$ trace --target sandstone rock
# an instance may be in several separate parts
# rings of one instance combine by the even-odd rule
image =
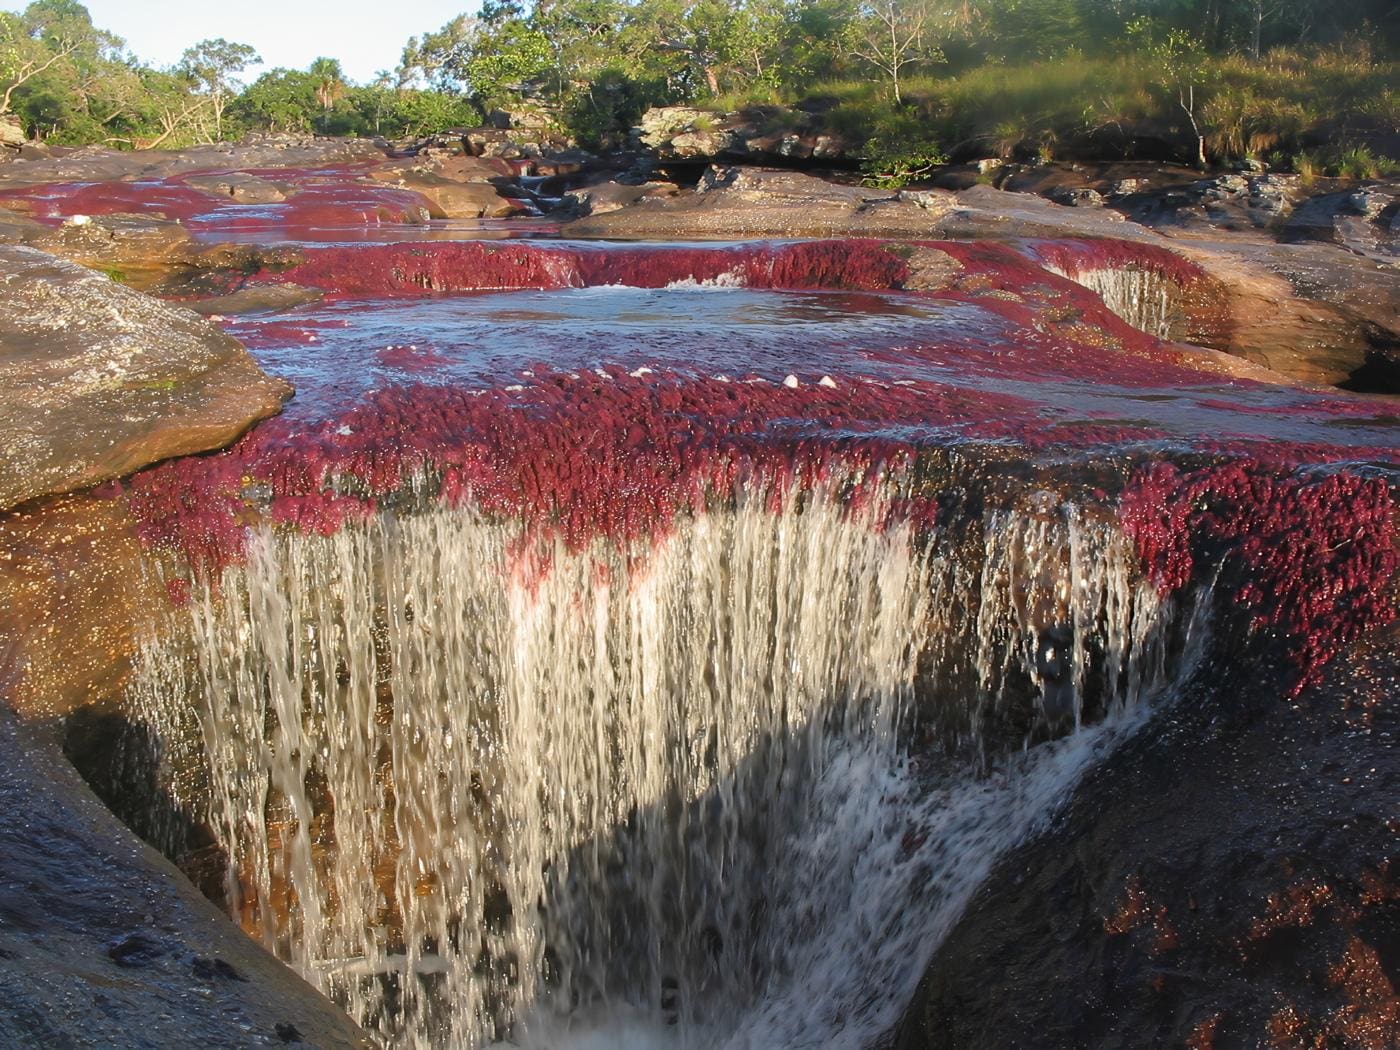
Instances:
[[[501,218],[517,213],[521,208],[515,201],[502,195],[489,183],[459,183],[423,177],[405,181],[405,186],[421,194],[429,202],[433,218]]]
[[[1128,196],[1142,191],[1150,186],[1150,180],[1143,178],[1125,178],[1114,183],[1110,192],[1114,196]]]
[[[678,186],[669,182],[646,182],[638,184],[628,184],[609,180],[576,190],[564,196],[564,204],[578,215],[599,215],[619,210],[647,199],[662,199],[676,196],[680,191]]]
[[[119,213],[114,215],[87,217],[83,222],[70,221],[59,227],[46,227],[43,232],[26,238],[26,244],[96,269],[138,269],[162,266],[186,260],[194,243],[186,227],[176,221],[140,215]]]
[[[102,275],[28,247],[4,247],[0,249],[0,433],[4,434],[4,455],[0,462],[0,510],[46,494],[68,491],[120,476],[160,459],[218,447],[233,440],[256,420],[275,413],[291,389],[263,374],[240,344],[193,314],[132,291]]]
[[[956,206],[957,198],[956,194],[948,190],[936,189],[929,190],[902,190],[898,192],[898,200],[910,202],[925,210],[936,214],[940,214]]]
[[[319,300],[324,296],[322,292],[292,284],[271,284],[267,285],[250,285],[231,294],[195,300],[188,303],[191,309],[205,317],[249,314],[287,310]]]
[[[0,117],[0,146],[12,148],[17,150],[25,145],[27,141],[22,122],[14,115],[8,114]]]
[[[460,154],[447,156],[398,158],[384,163],[367,172],[368,177],[378,181],[391,183],[427,174],[452,182],[467,183],[485,183],[495,179],[513,177],[515,172],[510,163],[500,158],[480,157]]]
[[[143,567],[143,552],[123,501],[71,494],[0,514],[0,639],[11,638],[22,651],[22,672],[16,675],[2,700],[28,720],[65,717],[74,710],[120,693],[142,638],[149,637],[168,601],[158,578]]]
[[[0,953],[5,975],[5,994],[0,997],[0,1044],[13,1047],[280,1046],[290,1026],[308,1045],[345,1050],[372,1045],[341,1012],[229,922],[174,866],[118,822],[69,765],[53,736],[21,724],[0,705],[0,807],[16,818],[0,821]],[[215,976],[239,975],[214,982],[196,962],[216,959]],[[99,736],[111,721],[95,723]],[[0,696],[8,691],[0,676]]]
[[[815,129],[809,114],[780,107],[760,107],[735,113],[721,113],[689,106],[655,107],[644,114],[633,135],[638,144],[653,151],[662,161],[711,161],[725,157],[759,162],[779,160],[834,160],[844,158],[850,147],[840,136]]]
[[[0,208],[0,243],[7,244],[26,243],[31,239],[41,237],[49,233],[51,228],[27,217],[19,212]]]
[[[488,123],[499,129],[517,129],[540,132],[554,129],[559,123],[554,114],[544,109],[536,107],[526,107],[512,110],[493,109],[488,115]]]
[[[1370,187],[1353,192],[1347,202],[1366,219],[1372,221],[1377,220],[1386,209],[1394,205],[1397,200],[1397,194],[1375,187]]]
[[[189,176],[183,180],[186,185],[219,196],[228,197],[236,202],[249,204],[282,202],[287,198],[286,192],[274,182],[255,176],[235,172],[226,174]]]
[[[368,139],[325,139],[302,136],[254,136],[239,144],[223,143],[177,151],[146,150],[122,151],[100,147],[85,147],[60,156],[16,162],[0,168],[0,185],[13,186],[73,181],[106,181],[164,177],[181,173],[253,171],[282,168],[304,168],[384,157],[384,150]]]
[[[939,945],[891,1047],[901,1050],[1179,1046],[1393,1046],[1397,1029],[1392,969],[1396,907],[1393,800],[1400,791],[1400,752],[1391,744],[1400,724],[1393,702],[1400,637],[1393,630],[1340,662],[1327,683],[1294,703],[1279,704],[1265,668],[1244,669],[1226,657],[1209,672],[1227,683],[1230,705],[1198,703],[1208,690],[1197,687],[1082,782],[1046,834],[1004,857]],[[1373,980],[1343,979],[1355,969]]]
[[[1312,240],[1328,242],[1335,240],[1337,216],[1350,206],[1351,193],[1345,192],[1334,192],[1312,197],[1301,204],[1291,216],[1283,233],[1284,238],[1291,241]]]
[[[498,158],[474,157],[462,155],[441,159],[432,164],[430,170],[441,177],[451,181],[471,183],[488,182],[497,178],[510,178],[516,173],[509,163]]]
[[[1103,194],[1090,187],[1060,187],[1050,193],[1050,199],[1060,204],[1073,207],[1092,207],[1101,206],[1106,202]]]

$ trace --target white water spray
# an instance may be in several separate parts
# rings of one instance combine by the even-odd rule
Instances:
[[[1083,772],[1144,717],[1146,696],[1171,684],[1168,654],[1189,646],[1191,632],[1137,575],[1122,533],[1042,494],[1027,511],[989,513],[977,564],[959,555],[955,539],[882,525],[885,507],[849,511],[833,492],[817,491],[775,510],[762,493],[681,521],[670,537],[630,552],[602,543],[577,554],[523,542],[519,527],[455,509],[382,516],[327,538],[260,530],[249,562],[195,599],[188,649],[170,640],[149,649],[136,694],[180,763],[208,766],[207,791],[186,803],[206,812],[229,856],[229,905],[245,926],[368,1027],[400,1046],[476,1047],[499,1039],[526,1046],[653,1045],[754,1047],[867,1045],[895,1024],[932,951],[998,856],[1043,823]],[[910,748],[909,727],[928,723],[916,706],[960,706],[980,764]],[[1038,707],[1038,723],[1078,726],[1092,701],[1096,725],[1023,751],[1016,715]],[[179,756],[192,702],[202,755]]]

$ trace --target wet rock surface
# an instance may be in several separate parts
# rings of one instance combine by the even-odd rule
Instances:
[[[256,420],[277,412],[291,388],[266,376],[238,343],[188,312],[127,289],[106,276],[28,247],[0,248],[0,427],[6,435],[5,456],[0,465],[0,507],[10,507],[41,495],[68,491],[116,477],[158,460],[228,444]]]
[[[384,157],[383,147],[370,140],[340,139],[316,139],[303,136],[259,136],[241,144],[223,143],[177,151],[127,151],[90,146],[0,167],[0,178],[6,186],[60,183],[76,180],[101,181],[152,179],[185,173],[306,167],[371,160]]]
[[[228,922],[170,863],[128,831],[90,792],[53,741],[39,729],[23,726],[0,704],[0,805],[8,816],[0,822],[0,970],[5,988],[0,1000],[0,1044],[18,1047],[282,1046],[295,1035],[312,1046],[346,1048],[371,1045],[343,1014]],[[8,677],[12,652],[0,651]]]
[[[1004,859],[939,949],[895,1043],[900,1050],[1035,1047],[1150,1046],[1382,1048],[1400,1043],[1400,896],[1394,800],[1400,793],[1400,763],[1393,741],[1400,724],[1394,701],[1400,682],[1394,631],[1380,634],[1292,704],[1280,704],[1272,688],[1227,661],[1214,670],[1231,684],[1222,692],[1198,687],[1083,784],[1049,833]]]

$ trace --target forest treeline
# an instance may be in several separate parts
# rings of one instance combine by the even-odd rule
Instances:
[[[1298,168],[1383,168],[1400,131],[1400,15],[1393,0],[535,0],[496,0],[406,41],[399,65],[367,83],[351,83],[334,57],[319,58],[306,69],[273,69],[254,78],[243,74],[261,61],[252,47],[225,39],[194,42],[175,66],[155,69],[130,53],[119,38],[95,25],[77,0],[36,0],[20,13],[0,13],[0,115],[20,120],[29,135],[57,144],[101,143],[128,148],[178,147],[261,131],[400,137],[483,123],[491,109],[530,110],[590,148],[618,145],[645,108],[684,102],[719,110],[784,105],[861,146],[871,170],[914,172],[971,143],[988,153],[1031,149],[1052,157],[1095,139],[1131,154],[1134,142],[1165,140],[1199,164],[1255,158]]]

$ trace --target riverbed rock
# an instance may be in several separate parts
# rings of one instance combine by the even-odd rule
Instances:
[[[662,200],[647,200],[566,223],[566,236],[654,239],[845,236],[927,240],[1002,240],[1107,238],[1137,242],[1184,256],[1208,277],[1210,302],[1198,301],[1202,320],[1187,331],[1192,341],[1239,356],[1298,382],[1349,386],[1380,392],[1400,392],[1395,348],[1400,345],[1400,270],[1327,243],[1282,244],[1258,233],[1224,236],[1215,227],[1155,229],[1130,220],[1113,207],[1067,207],[1033,193],[1008,191],[980,183],[957,191],[943,189],[890,191],[834,183],[794,171],[716,165],[703,174],[695,191]],[[1232,192],[1243,184],[1246,201],[1253,183],[1222,182]]]
[[[238,203],[252,204],[261,203],[274,203],[286,200],[287,194],[286,189],[273,181],[244,173],[231,173],[187,176],[183,181],[185,185],[223,197],[228,197]]]
[[[420,194],[429,202],[431,217],[452,219],[499,218],[508,216],[521,210],[519,205],[501,193],[490,183],[482,182],[460,183],[425,175],[401,181],[403,186]]]
[[[610,179],[574,190],[563,197],[563,204],[578,216],[600,215],[619,210],[647,199],[662,199],[676,196],[681,191],[675,183],[661,181],[649,181],[633,184]]]
[[[117,213],[112,215],[76,217],[57,227],[47,227],[26,237],[24,242],[30,246],[124,279],[128,270],[161,269],[188,261],[195,248],[188,229],[178,221],[140,214]]]
[[[748,237],[917,235],[931,228],[925,211],[891,191],[839,184],[790,170],[719,166],[704,173],[695,191],[660,202],[654,200],[571,222],[564,228],[567,236],[633,239],[736,238]]]
[[[166,177],[180,173],[250,171],[284,168],[315,168],[333,164],[365,161],[384,157],[383,146],[370,139],[332,139],[307,136],[253,136],[241,143],[221,143],[175,151],[153,150],[118,150],[90,145],[59,156],[16,161],[0,168],[0,186],[9,187],[73,181],[91,182]]]
[[[719,112],[687,106],[655,107],[645,112],[632,134],[638,145],[647,148],[661,161],[708,162],[724,159],[759,163],[781,161],[804,162],[839,161],[847,158],[852,146],[840,135],[818,128],[809,113],[778,106],[755,107],[737,112]]]
[[[453,155],[416,156],[392,158],[368,170],[365,174],[376,181],[394,183],[402,180],[429,175],[457,183],[488,183],[493,180],[512,178],[515,173],[510,163],[502,158],[470,156],[458,153]]]
[[[0,961],[6,991],[0,998],[0,1045],[19,1047],[103,1046],[123,1049],[154,1046],[280,1046],[293,1029],[308,1046],[349,1049],[372,1045],[342,1012],[236,928],[204,898],[173,865],[129,831],[93,795],[66,760],[50,733],[19,724],[4,704],[11,664],[0,640],[0,806],[15,818],[0,821]]]
[[[0,510],[46,494],[68,491],[117,477],[161,459],[229,444],[255,421],[277,412],[291,388],[263,373],[240,344],[193,313],[130,290],[105,276],[30,247],[0,246],[0,431],[6,435],[0,469]]]
[[[1400,795],[1400,754],[1392,744],[1400,719],[1393,697],[1400,686],[1399,636],[1392,628],[1341,660],[1326,682],[1291,704],[1280,704],[1268,685],[1225,663],[1211,672],[1230,681],[1228,706],[1197,703],[1191,694],[1165,712],[1081,785],[1049,833],[1003,858],[933,957],[895,1043],[899,1050],[993,1050],[1015,1045],[1062,1050],[1090,1046],[1285,1047],[1379,1048],[1400,1045],[1400,1004],[1396,949],[1400,941],[1400,885],[1397,881],[1394,799]]]
[[[28,139],[22,123],[19,118],[12,114],[0,115],[0,145],[17,151],[27,143]]]

